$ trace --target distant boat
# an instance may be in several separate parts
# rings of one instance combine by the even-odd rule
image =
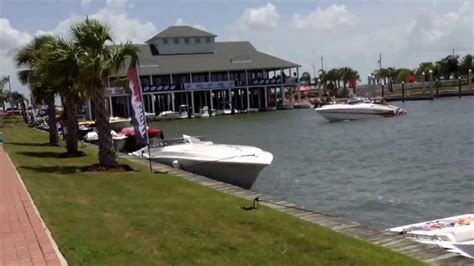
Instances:
[[[390,117],[402,115],[406,114],[405,110],[396,106],[383,104],[372,100],[361,98],[354,98],[349,100],[345,103],[336,103],[325,105],[321,107],[315,109],[318,113],[326,119],[331,122],[349,120],[356,120],[372,118],[379,117]]]

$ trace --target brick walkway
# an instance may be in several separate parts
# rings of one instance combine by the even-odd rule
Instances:
[[[0,266],[15,265],[65,265],[67,264],[58,250],[54,242],[42,220],[26,188],[17,173],[15,167],[0,144]]]

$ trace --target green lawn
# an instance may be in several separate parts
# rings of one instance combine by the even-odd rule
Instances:
[[[64,151],[63,147],[42,146],[47,140],[47,135],[18,124],[7,123],[3,129],[6,141],[5,148],[11,156],[60,248],[70,265],[291,265],[418,265],[417,261],[386,249],[369,244],[262,206],[258,210],[244,211],[240,207],[250,205],[248,201],[224,194],[174,176],[148,173],[147,168],[129,163],[137,171],[129,173],[83,173],[82,168],[97,162],[97,151],[92,148],[84,149],[88,156],[74,159],[58,159],[58,155]]]

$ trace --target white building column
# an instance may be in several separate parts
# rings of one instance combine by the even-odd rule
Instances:
[[[228,92],[229,106],[231,110],[233,106],[232,99],[232,93],[231,89],[228,89]],[[225,107],[224,108],[225,110]]]
[[[171,92],[171,97],[172,111],[175,112],[175,96],[174,92]]]
[[[251,109],[250,108],[250,97],[249,92],[249,88],[247,85],[246,90],[246,94],[247,106],[247,110]]]
[[[192,110],[191,114],[193,115],[195,114],[194,109],[194,91],[191,91],[191,110]]]
[[[259,89],[257,89],[258,104],[258,108],[261,109],[261,90]]]
[[[110,96],[108,97],[109,105],[109,113],[110,117],[113,117],[114,116],[112,102],[112,96]]]
[[[268,108],[268,101],[267,92],[267,88],[268,87],[264,86],[264,107],[267,108]]]
[[[210,102],[210,110],[214,109],[213,108],[213,92],[214,91],[210,90],[210,94],[209,98]]]
[[[299,67],[297,67],[296,69],[297,77],[296,75],[297,80],[296,87],[297,85],[298,97],[298,104],[302,103],[301,102],[301,92],[300,88],[301,86],[299,74]],[[310,79],[310,83],[311,85],[311,81]],[[319,95],[320,97],[322,96],[320,95]],[[314,76],[313,78],[315,78]]]
[[[156,116],[155,103],[155,94],[151,94],[152,111]]]

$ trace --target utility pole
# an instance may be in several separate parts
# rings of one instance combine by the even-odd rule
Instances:
[[[379,53],[379,60],[378,61],[379,65],[379,69],[383,68],[382,67],[382,53]]]
[[[12,93],[11,86],[10,75],[7,75],[8,83],[9,83],[9,87],[10,95]]]
[[[455,48],[452,49],[453,53],[453,58],[455,55]]]
[[[321,71],[325,70],[324,69],[323,62],[323,56],[321,56]]]

